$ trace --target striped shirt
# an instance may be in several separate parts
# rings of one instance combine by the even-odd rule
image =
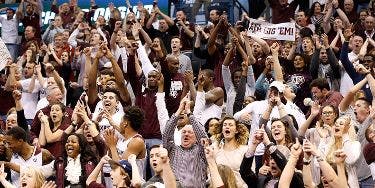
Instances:
[[[190,148],[184,148],[180,146],[175,145],[174,140],[174,133],[178,118],[174,113],[170,119],[167,123],[163,135],[163,146],[168,150],[172,168],[174,173],[176,177],[181,183],[182,187],[201,188],[205,188],[207,163],[205,156],[204,149],[200,144],[196,143]],[[192,114],[189,119],[194,131],[196,136],[196,140],[201,140],[201,138],[208,138],[204,128],[196,119]]]

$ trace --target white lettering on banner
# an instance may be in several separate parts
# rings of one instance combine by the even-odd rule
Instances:
[[[296,31],[295,27],[295,23],[289,22],[278,24],[273,24],[259,20],[251,19],[250,20],[248,31],[248,36],[255,36],[259,37],[263,39],[276,40],[295,41],[295,31]]]

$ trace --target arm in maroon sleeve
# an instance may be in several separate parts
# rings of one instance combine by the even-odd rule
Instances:
[[[127,71],[129,79],[129,81],[133,90],[135,96],[137,96],[141,95],[142,89],[142,83],[140,77],[137,76],[135,65],[135,57],[134,55],[130,55],[128,56],[127,67]]]

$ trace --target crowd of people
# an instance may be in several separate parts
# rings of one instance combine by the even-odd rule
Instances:
[[[375,1],[333,0],[314,1],[310,9],[297,8],[301,0],[266,0],[273,18],[254,17],[274,24],[292,22],[296,25],[295,41],[268,40],[246,33],[251,18],[244,12],[239,20],[228,21],[228,15],[219,7],[203,8],[208,11],[206,25],[196,25],[194,16],[186,16],[186,10],[176,10],[176,17],[172,18],[161,11],[155,2],[151,11],[139,4],[136,10],[126,1],[129,10],[123,19],[113,3],[109,3],[110,19],[100,16],[94,22],[93,17],[98,5],[92,0],[89,12],[83,12],[74,0],[61,4],[53,0],[50,8],[57,14],[44,31],[41,27],[42,6],[40,0],[21,0],[18,9],[2,8],[7,17],[0,17],[2,41],[11,55],[0,75],[0,187],[54,188],[109,187],[186,187],[193,188],[300,187],[371,188],[375,187],[375,100],[373,96],[375,92]],[[19,44],[18,36],[19,22],[23,25],[24,33]],[[202,5],[207,6],[209,2],[197,0],[193,13]]]

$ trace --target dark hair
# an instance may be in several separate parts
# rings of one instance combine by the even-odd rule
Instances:
[[[114,74],[111,70],[107,69],[104,69],[100,71],[100,75],[105,75],[114,76]]]
[[[22,139],[25,142],[27,142],[27,134],[25,130],[20,127],[16,126],[14,127],[13,127],[6,132],[6,135],[11,136],[15,139],[18,140]]]
[[[150,151],[155,148],[159,148],[161,146],[157,144],[154,145],[149,148],[149,152]]]
[[[136,106],[130,106],[124,110],[124,120],[128,120],[130,122],[130,126],[136,131],[138,131],[141,127],[144,121],[144,113],[142,109]]]
[[[316,87],[321,90],[325,89],[330,90],[330,87],[328,81],[324,78],[316,78],[318,79],[314,79],[310,84],[310,89],[314,87]]]
[[[154,40],[157,39],[159,40],[160,46],[164,56],[166,56],[168,54],[167,50],[163,41],[160,37],[155,37]]]
[[[234,73],[239,72],[243,73],[242,72],[242,68],[236,68],[231,75],[232,82],[234,79]]]
[[[209,124],[211,120],[215,120],[219,121],[220,124],[220,119],[215,117],[211,117],[213,118],[210,118],[206,121],[204,125],[206,133],[208,133],[209,128]]]
[[[317,1],[313,3],[312,4],[309,11],[309,15],[310,17],[314,15],[315,8],[316,4],[320,4],[319,5],[321,8],[321,12],[323,12],[324,7],[325,6],[321,4]]]
[[[72,133],[68,135],[64,133],[63,140],[63,144],[65,145],[69,137],[74,135],[78,138],[78,142],[80,149],[80,155],[81,171],[80,182],[85,182],[87,176],[88,178],[89,174],[86,174],[86,169],[85,165],[90,162],[94,163],[95,165],[99,162],[95,154],[91,149],[91,147],[88,147],[89,145],[84,135],[75,133]],[[63,162],[64,168],[64,170],[67,165],[67,156],[68,158],[66,151],[64,146],[64,148],[63,155],[56,160],[55,165],[55,170],[59,163]],[[65,178],[64,176],[65,182],[66,183],[67,183],[66,176]],[[64,175],[65,176],[65,172]]]
[[[106,87],[106,88],[103,92],[103,94],[107,92],[111,92],[115,94],[116,94],[117,100],[120,98],[120,94],[118,90],[111,88]]]
[[[205,69],[201,71],[205,73],[203,74],[205,74],[211,78],[215,79],[213,78],[215,78],[215,74],[214,74],[213,70],[209,69]]]
[[[294,142],[290,125],[289,126],[289,122],[283,119],[277,118],[275,118],[271,120],[271,130],[272,128],[272,124],[277,121],[281,122],[284,125],[286,133],[285,138],[286,147],[288,147],[289,148]],[[273,137],[271,136],[270,138],[274,141],[275,141]]]

